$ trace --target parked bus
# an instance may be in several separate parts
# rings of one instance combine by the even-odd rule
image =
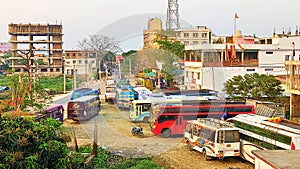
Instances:
[[[239,114],[254,114],[254,106],[251,104],[235,104],[231,102],[200,102],[198,103],[190,104],[174,105],[170,105],[164,106],[158,105],[156,109],[152,109],[152,117],[156,117],[154,123],[152,123],[151,128],[152,132],[156,135],[161,135],[164,137],[169,137],[173,135],[182,134],[188,120],[194,120],[198,118],[212,118],[221,119],[224,112],[227,112],[229,118],[235,116]]]
[[[243,158],[250,162],[254,163],[254,155],[252,154],[252,150],[262,150],[266,149],[271,150],[278,150],[282,149],[293,150],[300,150],[300,125],[294,122],[287,120],[280,120],[277,122],[269,122],[274,119],[266,117],[252,114],[245,114],[239,115],[234,117],[227,120],[235,125],[235,127],[240,128],[241,149],[241,153]]]
[[[162,104],[166,105],[170,104],[169,105],[179,104],[180,105],[185,103],[186,102],[190,103],[192,102],[196,102],[207,101],[207,99],[202,97],[192,96],[188,96],[190,97],[184,98],[187,100],[177,99],[166,99],[163,97],[151,97],[150,99],[146,100],[136,100],[132,101],[132,103],[130,107],[130,113],[129,118],[131,121],[138,122],[142,122],[140,121],[147,122],[151,122],[149,121],[152,117],[151,116],[151,111],[154,106],[155,109],[158,104],[162,105]]]
[[[98,96],[83,96],[81,97],[76,99],[68,102],[67,107],[67,118],[70,119],[77,121],[80,120],[88,120],[97,115],[100,111],[100,104],[101,104],[100,100]]]
[[[131,100],[132,101],[135,99],[134,96],[135,95],[132,86],[127,85],[127,86],[125,85],[121,87],[122,88],[115,90],[117,91],[116,94],[117,107],[121,109],[129,109],[131,104]]]
[[[70,100],[73,100],[78,98],[84,96],[90,95],[99,96],[99,94],[100,94],[98,89],[85,88],[81,88],[81,89],[74,90],[71,95],[71,96]]]
[[[52,106],[46,109],[47,110],[41,113],[35,113],[37,114],[35,118],[37,122],[38,121],[41,121],[47,118],[52,118],[57,120],[63,123],[64,117],[64,109],[63,105],[56,105]]]
[[[240,157],[240,146],[239,129],[234,127],[232,123],[225,122],[217,119],[209,118],[199,118],[196,120],[187,121],[187,122],[184,134],[185,141],[189,150],[194,150],[198,151],[204,155],[205,161],[213,157],[218,157],[216,158],[222,159],[225,157]]]
[[[160,103],[160,104],[165,103],[181,103],[181,100],[177,99],[172,99],[156,98],[158,99],[140,100],[134,100],[130,106],[130,108],[129,119],[134,122],[150,122],[151,114],[151,110],[153,106]]]

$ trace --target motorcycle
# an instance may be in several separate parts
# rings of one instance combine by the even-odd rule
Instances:
[[[140,138],[144,137],[143,128],[141,127],[133,127],[131,131],[132,135],[137,136],[141,137]]]

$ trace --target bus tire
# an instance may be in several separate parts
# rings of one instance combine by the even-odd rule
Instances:
[[[187,146],[188,150],[191,151],[193,150],[193,148],[189,142],[188,141]]]
[[[203,152],[203,156],[206,162],[207,161],[211,159],[207,156],[207,153],[205,149],[204,148],[202,154]]]
[[[149,117],[144,117],[143,120],[143,122],[148,123],[149,121]]]
[[[171,130],[169,129],[163,129],[162,133],[161,133],[164,138],[166,138],[171,137],[172,133],[171,135]]]

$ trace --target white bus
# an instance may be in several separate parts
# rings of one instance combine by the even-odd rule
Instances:
[[[240,146],[239,129],[234,127],[233,124],[216,119],[210,118],[199,118],[196,120],[192,120],[187,122],[186,127],[184,133],[185,142],[187,143],[187,147],[191,150],[196,150],[203,154],[205,160],[215,157],[222,159],[225,157],[240,157]]]
[[[273,119],[270,118],[253,114],[241,114],[227,120],[229,122],[233,123],[236,127],[240,129],[241,149],[241,154],[243,158],[250,162],[254,163],[254,155],[252,154],[252,150],[262,150],[266,149],[271,150],[278,150],[282,149],[293,150],[300,150],[300,125],[295,123],[288,120],[283,120],[280,122],[269,122]]]
[[[136,122],[142,122],[140,121],[146,122],[150,122],[151,114],[151,110],[154,105],[164,103],[181,103],[181,100],[177,99],[173,99],[155,98],[157,99],[140,100],[136,100],[132,101],[130,108],[130,112],[129,117],[130,120]]]

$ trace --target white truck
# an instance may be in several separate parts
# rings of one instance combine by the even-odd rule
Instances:
[[[113,104],[116,98],[116,86],[114,85],[108,85],[110,86],[106,86],[105,89],[105,102],[113,102]]]

